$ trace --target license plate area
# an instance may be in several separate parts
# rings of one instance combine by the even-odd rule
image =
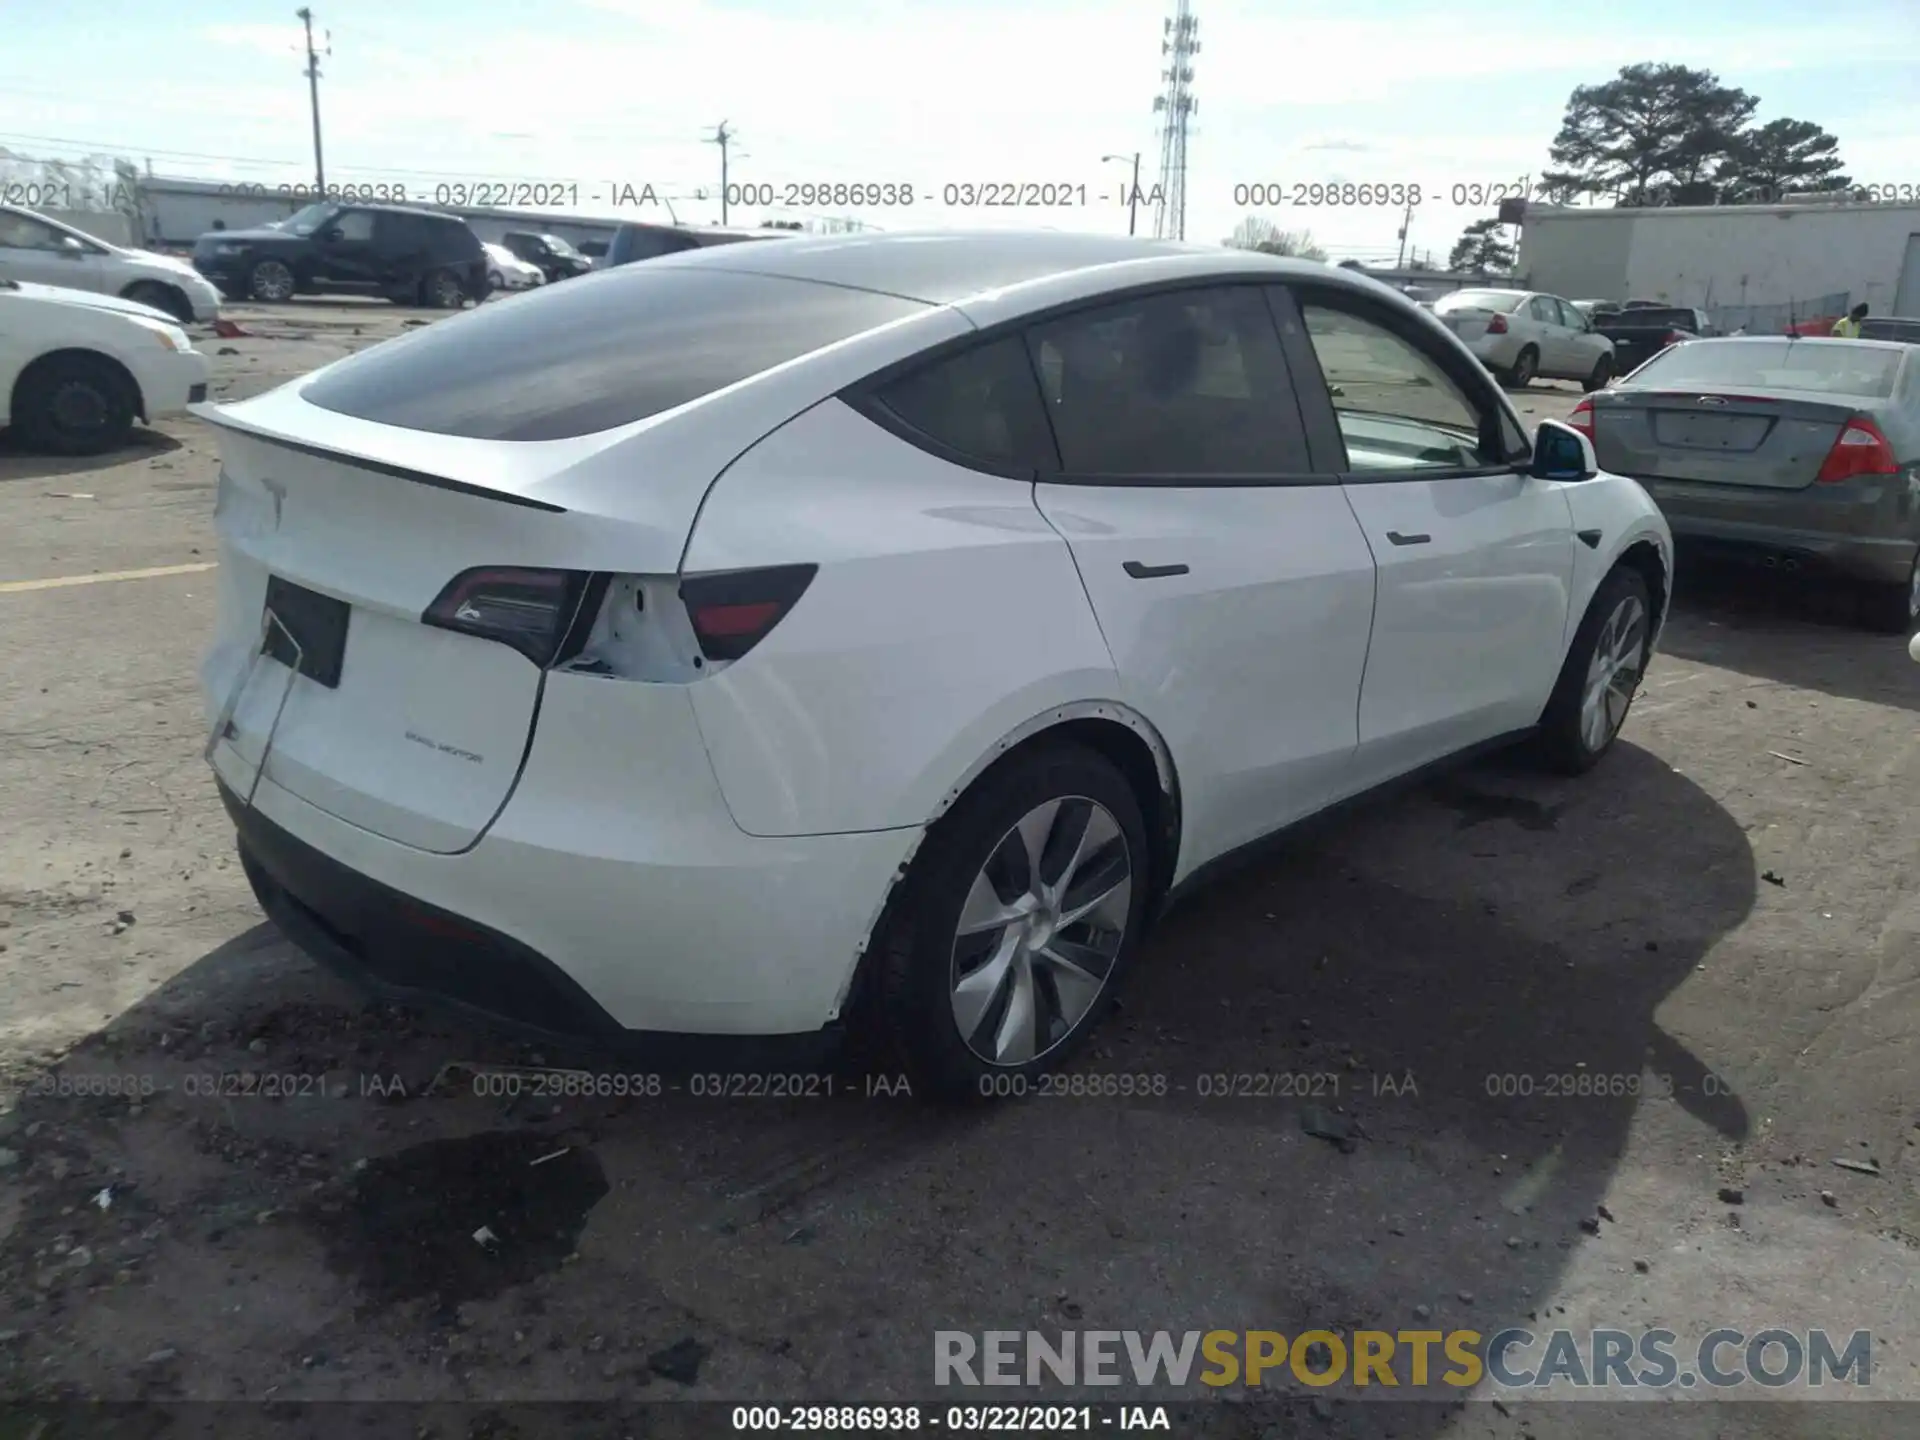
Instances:
[[[1773,424],[1772,418],[1761,416],[1706,415],[1684,411],[1655,411],[1653,417],[1655,439],[1659,444],[1678,448],[1743,453],[1755,450],[1764,442]]]
[[[337,688],[340,683],[351,608],[346,602],[326,596],[275,576],[269,577],[264,607],[279,623],[266,625],[262,647],[264,653],[328,689]]]

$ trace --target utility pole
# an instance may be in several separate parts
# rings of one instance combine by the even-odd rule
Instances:
[[[1139,186],[1139,172],[1141,152],[1137,151],[1130,156],[1115,154],[1102,156],[1103,162],[1114,162],[1125,163],[1131,159],[1131,185],[1128,204],[1129,210],[1129,237],[1137,234],[1137,212],[1140,195]]]
[[[1403,268],[1413,206],[1412,200],[1406,206],[1398,233],[1399,245],[1399,252],[1396,262],[1396,270]]]
[[[721,225],[727,225],[729,216],[728,199],[729,169],[729,146],[735,135],[729,128],[728,122],[723,120],[716,129],[716,133],[712,142],[719,146],[721,165]]]
[[[309,80],[317,197],[323,199],[326,193],[322,144],[320,109],[318,96],[319,56],[314,47],[313,32],[313,14],[310,8],[303,6],[294,13],[304,24],[307,61],[306,75]],[[329,36],[325,54],[331,55]]]

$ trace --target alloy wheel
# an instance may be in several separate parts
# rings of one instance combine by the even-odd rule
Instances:
[[[432,293],[435,304],[439,308],[447,309],[458,308],[463,297],[457,279],[450,273],[443,271],[435,275],[432,286]]]
[[[263,261],[254,268],[251,278],[251,289],[255,299],[268,302],[280,302],[290,298],[294,290],[294,278],[290,270],[283,264],[277,261]]]
[[[951,1008],[960,1037],[977,1057],[995,1066],[1022,1066],[1051,1052],[1074,1032],[1104,991],[1125,937],[1135,869],[1125,834],[1109,809],[1091,799],[1076,796],[1052,799],[1031,809],[995,846],[972,883],[956,927],[951,970]]]
[[[1584,744],[1593,753],[1605,748],[1623,724],[1641,678],[1647,638],[1647,610],[1638,596],[1628,594],[1619,601],[1596,637],[1581,700],[1581,733]]]

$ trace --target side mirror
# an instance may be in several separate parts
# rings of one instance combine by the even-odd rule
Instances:
[[[83,258],[87,252],[84,244],[71,235],[63,235],[60,239],[59,253],[63,258],[72,259]]]
[[[1530,474],[1535,478],[1556,481],[1582,481],[1594,478],[1599,469],[1592,444],[1583,434],[1562,422],[1547,419],[1537,426]]]

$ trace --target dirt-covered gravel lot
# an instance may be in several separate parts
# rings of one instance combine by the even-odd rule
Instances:
[[[934,1330],[1665,1327],[1689,1344],[1715,1328],[1873,1331],[1872,1398],[1920,1402],[1920,666],[1821,594],[1689,571],[1665,643],[1616,752],[1586,781],[1558,782],[1505,760],[1369,804],[1197,901],[1157,933],[1120,1012],[1079,1067],[1087,1076],[1166,1077],[1160,1098],[1047,1098],[961,1115],[933,1113],[849,1073],[834,1099],[510,1098],[463,1066],[567,1063],[431,1018],[368,1007],[283,942],[252,902],[206,767],[194,669],[211,620],[216,443],[202,424],[175,420],[101,462],[46,462],[0,439],[0,1313],[0,1394],[18,1400],[952,1400],[931,1385]],[[1628,1406],[1463,1397],[1442,1387],[1415,1405],[1298,1390],[1291,1409],[1217,1402],[1175,1433],[1522,1437],[1920,1434],[1920,1406],[1832,1402]],[[216,399],[245,397],[429,317],[374,304],[234,311],[252,336],[201,342],[217,363]],[[1203,1096],[1201,1076],[1316,1075],[1319,1095]],[[1535,416],[1566,413],[1574,391],[1540,386],[1519,400]],[[458,1409],[439,1435],[483,1433]]]

